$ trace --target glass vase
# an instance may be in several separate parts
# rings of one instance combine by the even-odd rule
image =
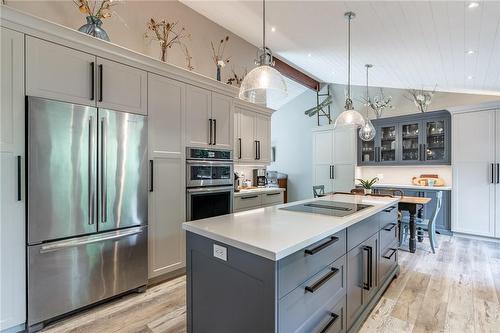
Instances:
[[[110,40],[105,30],[102,29],[101,24],[102,26],[102,22],[98,17],[92,16],[87,16],[86,18],[87,22],[85,25],[81,26],[78,30],[79,31],[92,36],[103,40],[110,41]]]

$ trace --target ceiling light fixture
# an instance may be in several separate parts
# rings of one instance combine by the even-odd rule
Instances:
[[[361,127],[365,125],[365,121],[363,116],[359,112],[355,111],[351,97],[351,89],[350,82],[351,74],[350,69],[351,55],[350,57],[351,46],[350,48],[351,43],[350,39],[351,35],[351,20],[356,17],[354,12],[346,12],[344,15],[348,22],[348,77],[347,94],[344,107],[345,109],[335,120],[334,128],[348,126],[352,126]]]
[[[471,75],[467,76],[468,81],[469,80],[472,80],[474,77]]]
[[[474,50],[468,50],[467,53],[469,55],[473,55],[475,53]]]
[[[468,6],[469,9],[473,9],[479,7],[479,3],[477,2],[470,2]]]
[[[369,120],[368,113],[369,103],[366,103],[365,106],[366,111],[365,124],[360,128],[359,132],[359,136],[361,140],[365,141],[369,141],[373,140],[376,134],[376,130],[373,125],[371,121]],[[368,76],[368,72],[371,67],[374,65],[368,64],[365,65],[366,69],[366,101],[370,101],[369,95]]]
[[[272,52],[266,45],[266,31],[265,0],[263,0],[263,44],[262,48],[258,50],[256,63],[258,66],[248,73],[244,78],[239,91],[239,98],[250,102],[259,104],[266,105],[268,100],[278,101],[286,97],[288,93],[286,83],[280,72],[273,68],[274,64]]]
[[[308,57],[311,57],[313,55],[310,53],[309,52]]]

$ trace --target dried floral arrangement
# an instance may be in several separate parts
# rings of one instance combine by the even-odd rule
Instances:
[[[191,39],[191,35],[186,31],[185,27],[178,28],[178,22],[169,22],[166,20],[156,22],[152,17],[147,24],[147,29],[145,34],[145,38],[158,41],[160,43],[161,51],[161,61],[166,62],[168,54],[167,51],[175,45],[179,47],[185,56],[186,66],[189,70],[193,70],[194,68],[191,63],[192,59],[184,40]]]
[[[405,96],[408,100],[413,101],[419,111],[423,113],[427,111],[428,107],[431,103],[432,98],[435,92],[437,85],[432,92],[430,91],[424,91],[423,89],[419,90],[412,89],[408,90],[408,94],[409,95]]]
[[[385,96],[382,88],[380,88],[380,95],[376,96],[372,98],[363,98],[364,105],[368,107],[374,112],[377,119],[381,118],[385,110],[389,110],[394,109],[394,108],[392,104],[392,97],[390,96]]]
[[[229,36],[227,36],[223,39],[221,39],[216,48],[213,42],[209,43],[211,44],[212,54],[212,60],[214,61],[215,65],[219,67],[223,67],[230,61],[230,57],[228,57],[224,59],[224,52],[229,40]]]
[[[111,17],[111,7],[117,4],[117,1],[109,0],[98,1],[96,0],[74,0],[75,5],[78,7],[80,12],[88,16],[92,16],[97,18],[100,20],[105,19]]]
[[[234,67],[231,69],[232,73],[231,77],[227,80],[227,84],[232,85],[234,84],[235,85],[239,87],[241,84],[244,78],[247,74],[248,73],[247,68],[245,68],[243,74],[240,76],[236,73]]]

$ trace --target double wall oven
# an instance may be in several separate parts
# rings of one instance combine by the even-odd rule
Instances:
[[[186,155],[186,169],[187,220],[191,221],[211,217],[232,213],[233,207],[233,193],[234,189],[233,182],[233,166],[232,151],[228,150],[197,148],[187,148]]]

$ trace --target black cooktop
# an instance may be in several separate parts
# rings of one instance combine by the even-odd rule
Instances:
[[[281,208],[280,209],[291,211],[302,212],[340,217],[342,217],[350,215],[360,211],[366,208],[373,207],[370,205],[366,205],[362,204],[339,202],[335,201],[323,200],[318,200]]]

